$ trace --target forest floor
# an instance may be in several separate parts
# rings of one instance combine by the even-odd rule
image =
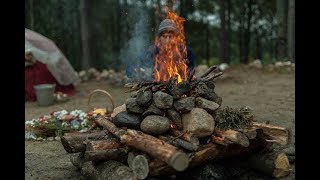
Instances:
[[[215,92],[222,97],[222,107],[226,106],[238,108],[244,106],[248,106],[253,109],[253,113],[258,121],[264,122],[268,121],[272,124],[285,127],[289,130],[289,146],[295,146],[295,71],[271,71],[264,69],[260,69],[250,68],[246,66],[237,66],[226,70],[224,74],[216,80],[216,85]],[[29,180],[38,179],[65,179],[76,180],[84,178],[70,162],[69,156],[59,141],[25,141],[25,179]],[[34,119],[51,112],[65,109],[69,111],[77,109],[88,111],[88,96],[91,91],[97,89],[103,89],[108,91],[113,97],[116,106],[122,105],[131,94],[125,92],[126,88],[113,86],[104,81],[97,82],[95,81],[88,81],[80,84],[77,88],[77,95],[73,97],[67,102],[55,104],[49,107],[38,107],[35,102],[25,102],[25,120]],[[109,103],[107,97],[98,94],[91,99],[91,106],[96,107],[106,107]],[[295,167],[292,163],[292,171],[290,175],[283,179],[295,179]]]

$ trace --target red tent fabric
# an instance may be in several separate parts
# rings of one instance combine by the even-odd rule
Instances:
[[[28,101],[35,101],[36,97],[35,90],[33,86],[35,85],[42,84],[56,84],[55,92],[61,92],[66,94],[72,97],[75,93],[75,88],[72,84],[68,85],[60,85],[50,72],[45,64],[42,63],[38,61],[36,61],[34,65],[25,67],[25,100]]]

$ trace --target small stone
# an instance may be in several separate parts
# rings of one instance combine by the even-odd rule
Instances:
[[[49,141],[53,141],[54,139],[54,137],[48,137],[47,140]]]
[[[189,111],[195,107],[195,97],[186,97],[182,98],[174,102],[174,107],[178,112],[185,113],[189,112]]]
[[[60,141],[62,139],[58,136],[56,136],[55,139],[56,141]]]

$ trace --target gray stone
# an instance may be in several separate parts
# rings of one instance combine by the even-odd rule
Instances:
[[[166,114],[166,115],[169,119],[170,120],[176,124],[178,129],[182,129],[182,122],[180,114],[176,111],[171,109],[169,109]]]
[[[144,117],[150,115],[158,115],[163,116],[165,112],[157,107],[153,101],[152,103],[144,113],[142,114]]]
[[[195,89],[195,93],[198,98],[199,96],[217,103],[217,104],[221,105],[222,101],[222,98],[217,95],[214,91],[214,90],[209,88],[204,82],[200,82],[196,88]]]
[[[154,101],[156,106],[161,109],[168,109],[172,107],[173,101],[173,97],[170,95],[166,93],[159,91],[158,91],[153,95],[153,99]]]
[[[182,98],[174,102],[174,107],[178,112],[185,113],[189,112],[189,111],[195,107],[195,97],[186,97]]]
[[[183,132],[184,131],[188,131],[197,137],[204,137],[212,134],[214,130],[215,123],[213,117],[209,114],[203,109],[199,108],[193,108],[190,112],[182,115]]]
[[[56,141],[60,141],[62,139],[58,136],[56,136],[55,139]]]
[[[48,137],[47,140],[49,141],[53,141],[54,139],[54,137]]]
[[[198,107],[204,109],[209,113],[212,113],[220,107],[220,105],[212,101],[210,101],[201,97],[197,97],[196,100],[196,107]]]
[[[114,121],[112,122],[118,127],[125,127],[133,129],[140,129],[140,125],[142,120],[142,116],[137,114],[130,113],[125,111],[118,113],[115,117]]]
[[[191,91],[191,87],[188,81],[183,81],[177,84],[178,85],[173,85],[173,86],[168,88],[170,92],[170,93],[173,97],[175,100],[181,98],[182,95],[185,94],[189,93]]]
[[[152,102],[152,100],[151,102],[153,94],[151,90],[146,90],[148,91],[141,91],[137,94],[136,101],[139,104],[137,105],[144,106],[148,107]]]
[[[138,105],[136,101],[136,98],[128,98],[125,103],[126,107],[126,109],[128,112],[137,113],[143,113],[145,109],[145,108]]]
[[[162,134],[169,130],[170,128],[170,122],[168,118],[161,116],[153,115],[149,115],[151,116],[147,116],[142,122],[140,126],[141,130],[146,133],[150,134],[159,135],[157,134]]]

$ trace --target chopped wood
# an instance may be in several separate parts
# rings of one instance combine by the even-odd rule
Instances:
[[[183,140],[179,138],[175,138],[171,136],[165,135],[167,136],[159,136],[158,138],[167,142],[168,143],[173,145],[179,148],[183,148],[189,151],[196,151],[198,148],[198,146],[187,141]]]
[[[251,168],[267,175],[278,178],[286,176],[290,173],[290,167],[289,160],[285,153],[280,152],[274,152],[270,153],[258,153],[251,156],[248,160],[249,163]]]
[[[129,166],[137,177],[139,178],[137,179],[143,179],[147,178],[147,177],[149,173],[149,167],[148,160],[146,156],[142,154],[138,154],[131,152],[128,154],[128,158],[127,161]]]
[[[263,123],[253,122],[252,127],[259,129],[262,129],[264,133],[270,137],[270,140],[273,140],[273,142],[283,145],[286,145],[288,142],[288,131],[286,128],[278,126],[267,124]]]
[[[86,150],[84,154],[84,160],[87,161],[99,161],[112,160],[116,160],[122,162],[123,162],[127,159],[127,155],[128,151],[126,148],[120,148],[118,149],[97,150]]]
[[[84,133],[77,132],[69,133],[65,133],[64,136],[61,137],[61,142],[65,150],[69,153],[73,153],[85,151],[86,147],[85,140],[92,140],[105,139],[111,137],[111,134],[107,134],[109,133],[106,131],[96,131],[92,132],[88,132]]]
[[[214,135],[230,141],[236,144],[238,144],[244,147],[248,147],[250,143],[248,138],[242,133],[234,130],[229,129],[224,131],[216,128],[214,131]]]
[[[217,68],[217,66],[212,66],[210,67],[209,67],[207,71],[203,74],[199,77],[202,78],[203,78],[210,74],[211,72]]]
[[[143,133],[143,132],[130,129],[124,130],[116,127],[110,120],[112,118],[108,118],[101,116],[96,119],[97,123],[105,128],[120,139],[121,143],[135,148],[147,153],[156,158],[160,159],[164,161],[178,171],[182,171],[186,169],[189,165],[189,161],[188,157],[184,152],[177,150],[177,148],[153,136]]]

